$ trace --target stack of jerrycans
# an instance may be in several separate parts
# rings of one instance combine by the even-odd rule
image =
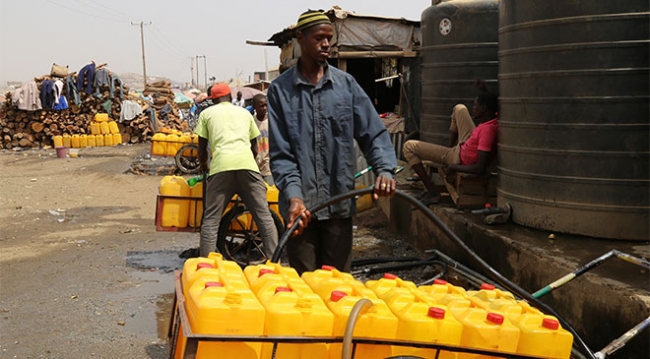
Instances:
[[[463,326],[460,343],[460,347],[479,349],[507,353],[515,353],[520,331],[500,312],[481,306],[475,306],[479,302],[470,298],[478,292],[466,292],[463,288],[455,286],[441,280],[437,280],[431,285],[418,288],[437,304],[446,306],[451,313]],[[467,353],[457,353],[457,359],[485,359],[494,357]],[[499,294],[506,295],[507,292],[495,292],[488,294],[495,296]],[[488,290],[485,284],[479,292]]]
[[[250,289],[242,270],[235,262],[223,260],[222,254],[210,253],[209,258],[190,258],[184,264],[181,281],[186,301],[186,308],[192,332],[196,334],[262,336],[264,327],[265,310]],[[260,357],[261,349],[261,342],[199,342],[197,358],[219,358],[256,359]],[[179,335],[177,358],[184,350],[186,339]]]
[[[267,263],[245,268],[244,273],[252,291],[266,310],[264,334],[270,336],[315,337],[331,337],[334,323],[334,316],[325,305],[322,299],[311,290],[292,267],[283,267],[279,264],[267,261]],[[307,358],[322,359],[328,358],[329,352],[329,344],[325,343],[301,344],[278,343],[275,357],[293,359]],[[273,354],[273,343],[263,343],[260,359],[270,359]]]
[[[520,335],[516,350],[517,354],[548,358],[562,359],[570,357],[573,338],[572,334],[561,327],[557,318],[543,314],[542,312],[523,301],[517,301],[511,293],[500,290],[489,284],[483,284],[480,291],[468,292],[468,298],[475,307],[483,308],[489,311],[501,313],[516,327],[520,330]]]
[[[463,327],[461,323],[455,319],[446,306],[437,304],[423,292],[419,290],[413,282],[403,280],[392,274],[386,273],[382,279],[366,281],[366,286],[375,292],[379,298],[385,300],[388,306],[398,318],[398,324],[396,336],[397,340],[413,341],[454,346],[459,346]],[[393,356],[413,356],[427,358],[435,358],[437,350],[403,346],[393,346]],[[445,359],[457,359],[457,353],[441,351],[438,358]]]
[[[330,266],[325,265],[320,269],[310,272],[303,272],[302,278],[325,302],[330,311],[334,314],[334,323],[333,336],[338,337],[344,336],[348,318],[353,307],[360,299],[364,298],[372,301],[373,305],[365,311],[361,311],[356,323],[353,333],[353,337],[361,337],[375,339],[394,339],[396,332],[398,321],[384,301],[378,298],[373,291],[367,288],[348,273],[343,273]],[[355,359],[370,359],[390,357],[393,353],[390,345],[360,344],[356,346]],[[329,359],[340,358],[342,354],[342,344],[335,343],[330,346]]]

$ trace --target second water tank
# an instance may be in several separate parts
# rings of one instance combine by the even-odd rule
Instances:
[[[498,70],[498,20],[499,2],[495,0],[448,0],[446,1],[434,1],[434,5],[426,9],[421,16],[422,46],[421,50],[422,72],[422,87],[420,127],[420,138],[425,141],[444,145],[448,145],[450,120],[453,107],[457,104],[465,104],[471,111],[474,100],[478,93],[473,84],[476,79],[485,80],[491,92],[498,92],[497,76]]]

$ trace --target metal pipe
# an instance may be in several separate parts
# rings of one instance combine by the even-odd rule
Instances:
[[[562,326],[568,330],[574,337],[574,345],[580,347],[589,359],[596,359],[593,353],[571,325],[554,310],[549,306],[536,298],[503,276],[493,268],[479,256],[465,243],[438,217],[426,206],[418,200],[399,190],[395,190],[395,197],[404,199],[419,210],[439,228],[444,234],[464,251],[475,265],[487,273],[489,277],[510,291],[533,304],[543,311],[549,313],[557,318]],[[333,197],[328,201],[309,209],[310,212],[315,213],[322,209],[326,208],[333,204],[347,199],[372,193],[374,188],[363,188]],[[280,239],[271,261],[278,264],[282,252],[291,234],[298,228],[299,220],[296,220],[291,227],[286,230]]]
[[[342,347],[342,359],[352,359],[352,341],[354,329],[359,315],[362,309],[373,306],[373,302],[365,298],[363,298],[357,301],[351,310],[348,318],[344,334],[343,342]]]
[[[612,354],[624,346],[634,337],[646,328],[650,327],[650,316],[644,320],[621,336],[613,341],[604,348],[599,351],[594,355],[598,359],[603,359],[607,356]]]
[[[581,267],[555,281],[532,294],[536,298],[541,297],[566,284],[590,270],[598,266],[608,259],[613,256],[628,262],[645,268],[650,270],[650,262],[640,258],[635,257],[617,250],[611,250]]]

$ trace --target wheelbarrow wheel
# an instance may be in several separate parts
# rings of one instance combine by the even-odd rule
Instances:
[[[187,174],[194,174],[199,173],[200,169],[198,155],[198,147],[194,144],[188,144],[181,147],[177,152],[175,156],[175,162],[177,167],[182,173]]]
[[[262,238],[250,212],[245,206],[240,205],[234,207],[223,216],[219,226],[219,231],[217,239],[217,249],[223,255],[225,259],[235,261],[242,267],[264,263],[268,259],[264,253]],[[278,239],[282,235],[284,228],[283,223],[276,213],[270,211],[278,234]]]

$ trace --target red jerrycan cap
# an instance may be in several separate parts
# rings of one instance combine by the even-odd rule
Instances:
[[[495,286],[487,283],[482,283],[480,289],[483,290],[494,290],[495,288]]]
[[[336,302],[345,297],[349,295],[348,294],[342,291],[332,291],[330,298],[331,301]]]
[[[542,326],[545,328],[552,330],[557,330],[559,327],[559,323],[557,320],[550,318],[544,318],[542,322]]]
[[[444,280],[440,279],[434,279],[433,284],[440,285],[444,285],[448,284],[448,282]]]
[[[435,307],[430,307],[428,311],[428,316],[432,318],[439,319],[444,319],[445,317],[445,310],[441,308]]]
[[[196,270],[198,270],[206,268],[213,268],[215,267],[211,264],[206,262],[199,262],[198,264],[197,262]]]
[[[292,289],[287,287],[276,287],[275,292],[275,293],[282,292],[292,292]]]
[[[322,265],[321,269],[324,270],[329,271],[333,271],[331,270],[337,269],[333,266],[327,265]]]
[[[499,325],[503,323],[504,319],[503,315],[496,313],[488,313],[487,318],[486,318],[488,321]]]
[[[266,274],[269,274],[274,273],[274,270],[263,268],[262,270],[261,268],[258,274],[258,277],[260,277]]]
[[[212,281],[210,282],[206,282],[204,288],[215,287],[223,287],[223,284],[219,282],[216,282]]]
[[[394,274],[390,273],[385,273],[383,277],[385,279],[389,279],[393,280],[398,278],[398,276]]]

